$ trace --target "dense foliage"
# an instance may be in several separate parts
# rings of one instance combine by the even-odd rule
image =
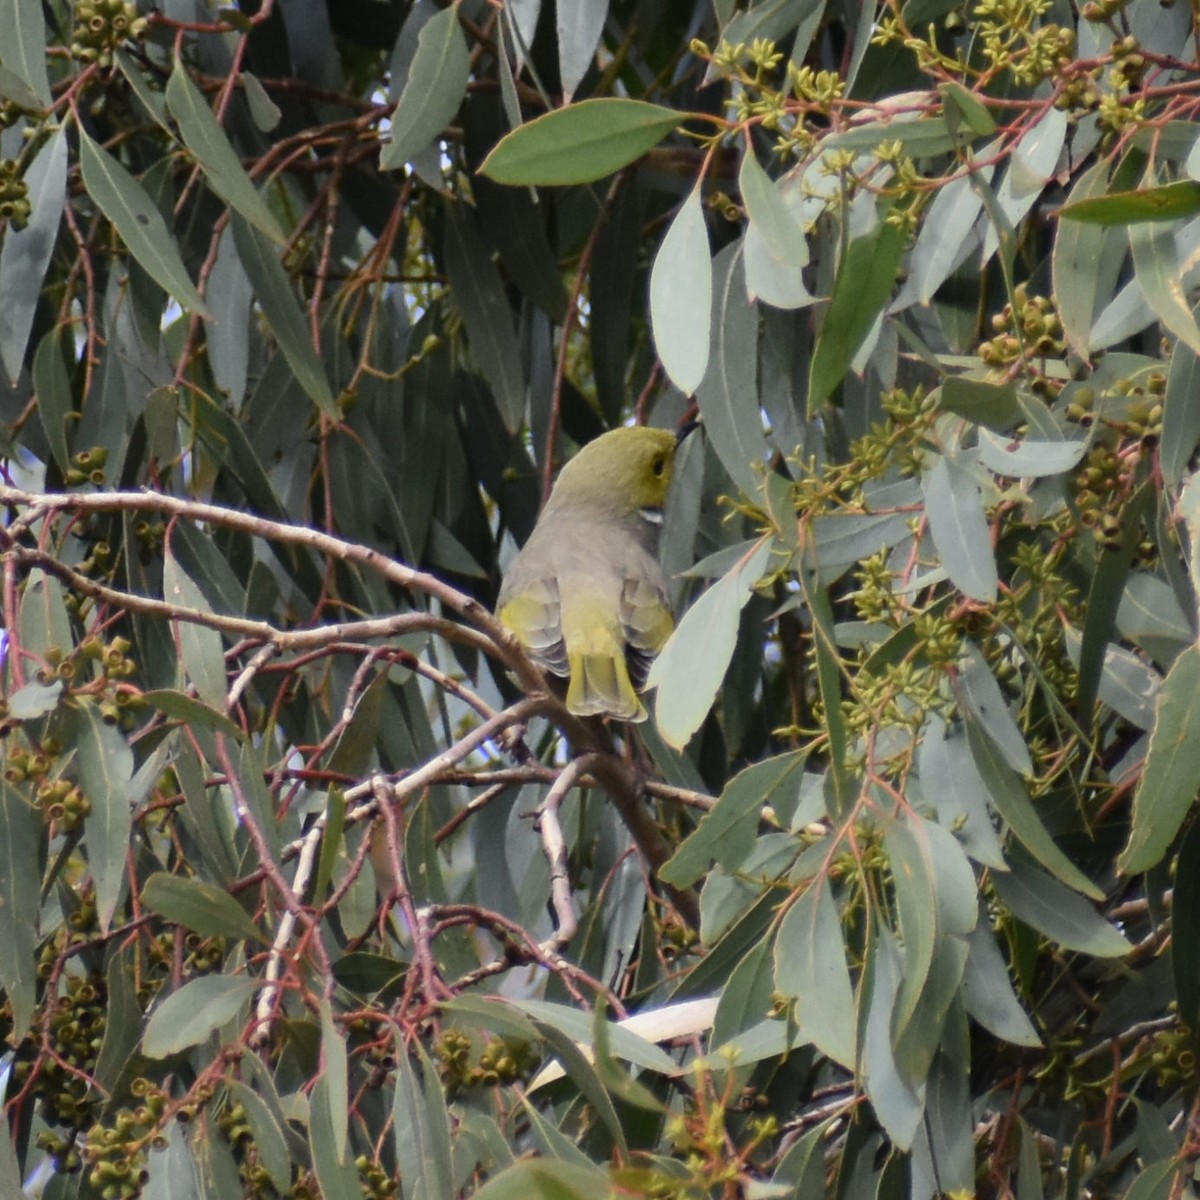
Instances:
[[[1194,8],[1180,0],[681,0],[251,0],[225,7],[203,0],[0,0],[0,333],[4,772],[0,785],[1,1193],[65,1197],[663,1197],[1186,1196],[1200,1143],[1200,828],[1189,823],[1200,782],[1200,492],[1189,475],[1200,436],[1200,327],[1191,306],[1200,245],[1200,78]],[[633,417],[672,428],[699,412],[703,430],[682,442],[662,546],[682,621],[653,671],[653,719],[635,728],[574,719],[489,614],[500,575],[571,448]]]

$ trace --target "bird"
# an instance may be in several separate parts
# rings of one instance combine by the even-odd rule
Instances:
[[[652,662],[674,627],[665,575],[656,555],[678,438],[669,430],[641,426],[615,428],[585,445],[561,471],[531,535],[506,571],[497,600],[497,616],[539,666],[566,683],[565,707],[576,716],[609,716],[637,723],[648,715],[639,693]]]

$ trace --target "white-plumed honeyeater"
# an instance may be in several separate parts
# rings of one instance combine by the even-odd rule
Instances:
[[[507,571],[498,598],[497,615],[542,668],[567,681],[566,707],[577,716],[608,715],[632,721],[643,721],[647,713],[638,694],[651,662],[674,628],[664,575],[656,554],[677,440],[675,433],[650,427],[617,428],[590,442],[562,469],[531,536]]]

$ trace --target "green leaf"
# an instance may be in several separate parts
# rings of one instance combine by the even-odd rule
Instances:
[[[471,355],[480,375],[491,389],[507,430],[512,434],[522,425],[526,406],[526,388],[517,339],[503,281],[475,225],[475,217],[465,205],[453,205],[446,220],[445,263],[452,292],[461,310],[467,330]]]
[[[114,158],[90,137],[83,128],[77,127],[80,146],[80,163],[84,185],[92,199],[117,230],[132,255],[155,281],[175,298],[183,308],[196,315],[209,316],[203,300],[187,273],[173,238],[161,214],[141,184]]]
[[[1125,582],[1117,611],[1116,624],[1123,637],[1135,642],[1149,638],[1162,638],[1182,645],[1193,641],[1194,633],[1169,583],[1147,572],[1130,572]]]
[[[18,720],[29,720],[42,716],[56,708],[64,689],[64,682],[58,678],[49,683],[43,683],[33,680],[22,687],[11,696],[8,703],[8,715]]]
[[[1196,353],[1200,355],[1200,331],[1183,286],[1183,277],[1187,267],[1181,259],[1173,229],[1148,224],[1131,226],[1129,233],[1135,276],[1156,316],[1170,332],[1183,341]],[[1200,194],[1200,182],[1191,184]]]
[[[0,0],[0,28],[5,32],[3,58],[5,67],[30,89],[36,102],[32,107],[48,106],[53,102],[46,66],[46,25],[40,0]],[[11,97],[19,102],[20,97]]]
[[[226,693],[226,673],[222,636],[217,630],[188,621],[179,621],[179,637],[182,662],[187,676],[196,688],[201,700],[207,707],[218,710],[224,709]],[[168,544],[164,557],[163,572],[164,597],[168,602],[207,614],[211,612],[211,608],[201,589],[186,572]]]
[[[590,1047],[594,1033],[591,1015],[563,1005],[530,999],[510,1001],[514,1006],[535,1020],[540,1031],[544,1034],[546,1029],[552,1028],[579,1046]],[[645,1038],[614,1023],[609,1030],[609,1052],[643,1068],[667,1075],[677,1075],[678,1067],[667,1053]]]
[[[865,991],[867,1008],[863,1037],[862,1060],[858,1067],[867,1095],[880,1122],[897,1145],[904,1149],[910,1147],[923,1115],[923,1100],[902,1076],[896,1064],[891,1031],[892,1011],[899,988],[902,968],[894,937],[888,927],[877,925],[867,946]]]
[[[181,925],[205,937],[246,938],[261,942],[267,941],[237,900],[224,889],[197,879],[157,872],[149,876],[143,886],[142,901],[145,906],[173,924]]]
[[[24,172],[31,212],[28,223],[21,229],[10,226],[5,232],[0,253],[0,295],[4,301],[0,308],[0,358],[10,379],[15,381],[20,374],[46,272],[54,249],[66,199],[68,156],[67,138],[61,127],[54,129]]]
[[[833,290],[813,355],[809,376],[807,404],[809,417],[815,417],[821,405],[839,386],[856,354],[892,294],[900,261],[907,244],[907,235],[902,227],[888,223],[881,213],[879,222],[874,230],[851,241],[838,268]]]
[[[226,134],[214,116],[203,95],[188,76],[181,61],[177,56],[165,90],[166,101],[177,123],[184,143],[200,165],[214,192],[274,242],[284,243],[285,235],[243,167]]]
[[[1200,646],[1191,645],[1178,656],[1163,683],[1156,702],[1154,723],[1145,762],[1134,798],[1132,828],[1127,843],[1116,863],[1125,875],[1146,871],[1161,860],[1171,845],[1200,788],[1200,758],[1195,751],[1200,739]]]
[[[739,175],[739,185],[750,222],[758,229],[772,256],[783,263],[798,267],[804,267],[809,261],[808,245],[802,228],[773,182],[758,162],[752,146],[747,145]]]
[[[835,634],[831,600],[827,588],[803,571],[799,581],[811,614],[819,690],[826,715],[825,719],[830,749],[829,781],[832,803],[827,805],[834,820],[841,821],[849,811],[852,800],[851,772],[847,762],[848,731],[841,705],[842,693],[842,676]]]
[[[475,1193],[475,1200],[594,1200],[612,1194],[612,1185],[608,1173],[595,1166],[585,1168],[577,1163],[536,1158],[517,1161],[489,1181]]]
[[[126,1072],[142,1038],[143,1009],[137,997],[136,970],[137,948],[128,945],[110,957],[106,970],[107,1000],[107,1018],[103,1038],[95,1066],[95,1078],[99,1085],[111,1090]]]
[[[392,1113],[396,1161],[405,1184],[405,1198],[412,1196],[413,1200],[435,1200],[454,1195],[449,1119],[444,1093],[435,1067],[419,1043],[415,1044],[415,1064],[411,1058],[404,1038],[398,1035],[396,1047],[397,1068]]]
[[[959,680],[961,684],[960,698],[964,705],[976,718],[981,729],[988,734],[1008,765],[1020,775],[1029,776],[1034,773],[1032,758],[1021,730],[1010,711],[1009,705],[984,656],[976,646],[967,642],[960,663]]]
[[[1012,382],[997,383],[951,375],[943,384],[938,394],[938,408],[964,417],[976,424],[1003,433],[1022,420],[1022,409],[1018,401],[1016,385]]]
[[[0,979],[12,1011],[12,1029],[22,1035],[30,1026],[36,1003],[37,976],[34,944],[38,937],[40,899],[42,883],[39,867],[43,829],[42,819],[8,782],[0,775]],[[7,1131],[0,1125],[0,1138]]]
[[[1104,894],[1058,847],[1038,816],[1022,782],[1003,760],[991,739],[983,731],[971,715],[966,721],[967,736],[975,762],[994,809],[1005,820],[1016,837],[1042,865],[1068,886],[1094,900],[1101,900]]]
[[[939,454],[924,479],[925,507],[930,529],[943,566],[954,585],[968,597],[988,603],[994,603],[998,592],[998,575],[980,483],[974,473],[956,459]]]
[[[243,977],[212,975],[193,979],[168,996],[151,1014],[142,1043],[143,1054],[151,1058],[165,1058],[196,1045],[237,1016],[259,987],[258,981]]]
[[[1034,1047],[1041,1044],[1035,1028],[1015,995],[1008,969],[988,922],[981,920],[969,936],[967,961],[963,981],[964,1002],[968,1013],[985,1028],[997,1037],[1018,1045]]]
[[[917,1010],[933,960],[938,933],[937,904],[934,893],[934,868],[927,838],[921,836],[921,828],[911,829],[902,821],[890,820],[883,825],[884,839],[890,863],[904,957],[903,971],[892,1018],[893,1040],[899,1041]]]
[[[561,82],[565,99],[569,100],[595,60],[597,48],[608,12],[608,0],[555,0],[555,11]]]
[[[290,1189],[292,1156],[287,1141],[285,1127],[279,1116],[257,1091],[238,1080],[226,1080],[224,1086],[228,1088],[233,1101],[243,1109],[246,1121],[251,1130],[259,1163],[265,1168],[276,1191],[284,1195]]]
[[[1181,1163],[1174,1157],[1168,1160],[1157,1162],[1145,1167],[1132,1182],[1124,1195],[1123,1200],[1169,1200],[1180,1193],[1176,1189],[1175,1184],[1180,1172],[1186,1170]]]
[[[954,131],[955,125],[962,125],[978,136],[989,136],[995,131],[996,126],[989,110],[977,96],[958,83],[948,82],[937,85],[943,98],[947,125]]]
[[[400,168],[415,155],[428,147],[453,119],[466,92],[470,68],[469,50],[460,26],[458,4],[452,4],[429,18],[420,31],[408,75],[391,119],[390,139],[381,150],[380,167],[385,170]]]
[[[131,794],[135,760],[124,736],[116,727],[103,722],[96,705],[89,703],[80,707],[75,726],[79,783],[92,808],[86,822],[85,841],[90,869],[95,883],[97,908],[102,929],[107,929],[127,880],[127,861],[132,823],[132,808],[141,799]]]
[[[762,939],[751,947],[730,974],[728,981],[722,989],[712,1027],[711,1050],[715,1053],[728,1042],[741,1037],[760,1023],[772,1009],[775,975],[772,947],[768,939]],[[739,1054],[739,1062],[745,1061]]]
[[[270,242],[238,214],[234,213],[232,223],[237,251],[266,319],[278,341],[280,349],[302,387],[324,415],[335,421],[339,416],[338,408],[323,366],[315,348],[307,320],[297,300],[287,275]]]
[[[1172,977],[1181,1023],[1193,1030],[1200,1028],[1200,872],[1185,870],[1176,872],[1171,911],[1172,933],[1170,948]],[[1190,863],[1197,861],[1194,856],[1200,852],[1200,821],[1192,821],[1180,848],[1180,863]]]
[[[37,411],[52,453],[61,473],[65,474],[71,467],[67,427],[75,413],[71,381],[64,362],[60,331],[53,327],[40,340],[33,363],[33,378],[38,397]]]
[[[717,292],[710,325],[701,326],[711,341],[707,369],[696,393],[706,437],[716,451],[726,471],[747,496],[758,497],[762,484],[761,467],[773,455],[764,433],[757,384],[758,358],[758,318],[756,306],[749,301],[745,287],[744,270],[736,242],[722,251],[713,264]]]
[[[311,1089],[309,1109],[309,1143],[313,1168],[319,1184],[322,1200],[360,1200],[361,1192],[358,1173],[354,1163],[339,1156],[334,1130],[336,1123],[345,1120],[345,1112],[337,1113],[328,1078],[322,1072]],[[414,1197],[421,1197],[422,1193],[414,1187],[412,1193]],[[409,1188],[409,1176],[405,1172],[406,1194]]]
[[[937,291],[957,267],[984,205],[984,198],[971,173],[961,175],[939,188],[927,215],[922,223],[909,259],[909,271],[904,297],[911,297],[923,305],[928,305]],[[980,171],[984,185],[989,183],[994,168],[986,167]],[[982,150],[984,157],[994,152],[995,143]]]
[[[655,718],[660,733],[669,744],[681,749],[698,729],[712,707],[736,646],[741,611],[767,568],[773,544],[770,538],[762,538],[755,550],[691,606],[652,665],[646,687],[656,687]]]
[[[1065,336],[1072,349],[1086,361],[1088,354],[1100,286],[1098,266],[1106,239],[1105,230],[1080,222],[1068,222],[1060,226],[1052,251],[1053,288]],[[1071,192],[1071,201],[1082,203],[1103,195],[1107,187],[1110,161],[1103,157],[1076,180]]]
[[[1167,384],[1163,402],[1162,437],[1159,453],[1164,480],[1171,488],[1178,488],[1184,479],[1196,448],[1200,443],[1200,404],[1195,403],[1195,397],[1200,394],[1200,356],[1186,343],[1178,341],[1172,350]]]
[[[1058,210],[1056,215],[1063,219],[1108,226],[1173,221],[1200,213],[1200,183],[1189,179],[1152,187],[1072,200]]]
[[[1020,1132],[1020,1145],[1017,1174],[1017,1200],[1044,1200],[1044,1193],[1042,1183],[1040,1153],[1037,1136],[1023,1118],[1018,1118],[1018,1128]]]
[[[812,1042],[820,1051],[850,1070],[854,1067],[856,1011],[838,910],[826,878],[815,879],[784,916],[776,936],[774,951],[776,988],[783,994],[796,999],[794,1018],[805,1040]]]
[[[1088,901],[1027,861],[1020,854],[1012,856],[1009,873],[993,875],[992,884],[1002,901],[1018,918],[1064,947],[1101,957],[1121,957],[1131,949],[1130,943],[1116,928],[1099,915]]]
[[[345,1039],[334,1021],[331,1004],[327,998],[322,998],[320,1006],[322,1070],[321,1077],[325,1082],[328,1094],[334,1149],[340,1163],[347,1163],[348,1135],[349,1091],[348,1062]]]
[[[987,804],[987,795],[961,724],[950,730],[940,716],[933,715],[922,732],[917,748],[917,762],[922,792],[926,800],[935,804],[940,825],[945,829],[952,829],[967,853],[977,862],[997,870],[1008,870]]]
[[[480,172],[501,183],[516,185],[571,185],[602,179],[639,158],[682,122],[682,113],[640,101],[620,98],[597,98],[560,108],[528,122],[503,138],[480,167]]]
[[[655,257],[650,279],[650,314],[656,348],[668,377],[687,395],[693,394],[704,378],[709,358],[712,310],[713,266],[700,191],[698,186],[687,197],[673,219]]]
[[[716,803],[658,872],[659,879],[681,888],[689,887],[707,871],[713,860],[735,871],[753,846],[764,806],[770,804],[774,793],[785,786],[793,790],[799,785],[794,773],[802,771],[808,753],[800,751],[772,757],[746,768],[729,782]]]
[[[168,689],[156,689],[142,693],[142,698],[165,715],[188,724],[197,724],[240,739],[242,735],[242,729],[224,713],[180,691]]]
[[[979,433],[979,460],[985,466],[998,474],[1014,478],[1036,478],[1061,474],[1073,469],[1087,452],[1089,444],[1086,440],[1060,441],[1048,441],[1031,438],[1020,439],[1001,437],[982,427]]]

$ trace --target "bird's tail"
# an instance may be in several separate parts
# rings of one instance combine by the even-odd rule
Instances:
[[[632,684],[622,647],[615,643],[611,648],[580,651],[569,654],[570,678],[566,700],[568,711],[581,716],[608,714],[621,719],[638,722],[646,719],[647,712]]]

